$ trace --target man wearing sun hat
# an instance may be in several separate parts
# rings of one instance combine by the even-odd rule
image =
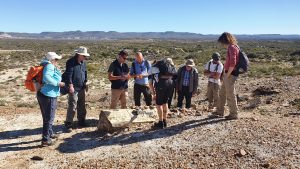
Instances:
[[[177,78],[177,83],[176,88],[178,92],[178,101],[177,106],[178,108],[182,108],[183,99],[185,98],[186,100],[186,108],[190,108],[191,106],[191,100],[192,96],[196,93],[198,85],[198,71],[195,67],[195,64],[193,60],[192,59],[188,59],[185,64],[185,65],[181,67],[178,69]]]
[[[87,85],[86,87],[87,79],[87,72],[85,59],[86,61],[90,55],[89,54],[86,47],[81,46],[76,50],[75,51],[75,55],[66,62],[66,70],[63,76],[64,80],[66,84],[69,88],[68,99],[68,104],[67,115],[65,123],[66,128],[71,131],[73,124],[73,119],[75,115],[76,111],[77,111],[78,126],[83,127],[87,126],[86,121],[85,123],[86,116],[85,97],[85,93],[87,90]]]

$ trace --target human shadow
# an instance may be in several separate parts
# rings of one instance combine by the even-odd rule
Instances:
[[[98,133],[97,131],[78,133],[69,138],[65,139],[64,143],[61,143],[57,149],[63,153],[74,153],[102,146],[121,145],[126,145],[144,141],[162,138],[173,136],[179,134],[183,131],[202,126],[216,123],[226,121],[228,120],[221,118],[204,118],[204,119],[188,121],[180,124],[175,125],[159,130],[152,130],[152,129],[141,131],[125,134],[108,136],[102,133]]]
[[[38,135],[42,135],[42,127],[38,127],[40,128],[28,129],[14,130],[10,131],[6,131],[0,132],[0,152],[13,151],[18,151],[32,149],[40,147],[39,145],[30,145],[30,144],[38,142],[42,141],[41,140],[27,141],[23,141],[14,143],[2,144],[1,140],[12,140],[11,143],[13,140],[17,141],[25,137],[30,136]],[[67,132],[64,126],[65,125],[59,124],[61,125],[54,125],[53,127],[53,131],[58,134],[61,133]],[[86,121],[89,127],[95,127],[97,123],[97,120],[95,119],[87,119]],[[78,127],[77,123],[74,124],[75,128]]]

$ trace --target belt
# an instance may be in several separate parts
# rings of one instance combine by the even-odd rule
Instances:
[[[163,75],[159,77],[162,79],[170,79],[174,76],[168,75]]]

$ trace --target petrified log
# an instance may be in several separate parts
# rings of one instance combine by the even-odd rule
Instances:
[[[134,123],[140,123],[151,122],[156,121],[157,116],[157,112],[156,109],[134,110],[136,109],[115,109],[111,110],[103,110],[100,112],[98,126],[98,131],[105,132],[110,132],[110,133],[115,131],[118,129],[125,128],[129,126],[129,124]]]

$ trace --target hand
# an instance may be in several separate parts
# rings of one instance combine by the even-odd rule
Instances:
[[[72,94],[75,92],[73,85],[69,87],[69,93]]]
[[[58,86],[59,84],[59,87],[64,87],[65,85],[65,83],[63,82],[59,82]]]
[[[128,80],[131,78],[130,74],[129,74],[125,76],[127,81]]]
[[[156,94],[153,94],[152,96],[152,100],[156,100]]]

